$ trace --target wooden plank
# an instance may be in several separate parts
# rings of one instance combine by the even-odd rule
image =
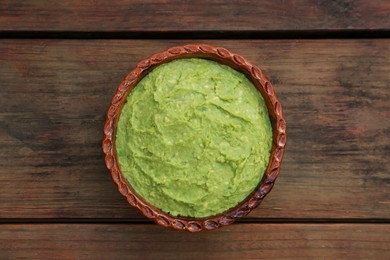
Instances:
[[[120,196],[105,167],[100,145],[105,114],[113,93],[123,77],[139,60],[170,46],[183,44],[189,41],[162,40],[156,41],[131,40],[0,40],[0,155],[0,218],[140,218],[139,214]],[[390,40],[369,40],[219,41],[207,41],[211,44],[220,45],[243,55],[257,64],[270,76],[284,109],[287,122],[288,141],[287,150],[280,177],[274,189],[259,208],[250,214],[252,218],[390,218],[389,183],[390,164],[389,160],[390,106],[389,102],[390,70]]]
[[[171,259],[175,258],[186,259],[281,259],[388,259],[390,255],[390,225],[354,224],[317,224],[313,225],[303,224],[238,224],[215,231],[203,232],[194,234],[166,229],[153,225],[78,225],[53,224],[49,225],[2,225],[0,232],[0,257],[7,259],[110,259]]]
[[[119,31],[135,32],[147,31],[231,31],[246,30],[250,31],[321,30],[359,29],[390,29],[390,1],[384,0],[328,1],[324,0],[318,1],[300,0],[286,1],[282,0],[270,1],[261,1],[239,0],[231,1],[213,0],[190,1],[170,0],[166,1],[146,0],[126,1],[118,0],[106,1],[102,0],[86,1],[71,0],[58,2],[41,0],[27,1],[3,0],[0,4],[0,31],[104,31],[108,32]]]

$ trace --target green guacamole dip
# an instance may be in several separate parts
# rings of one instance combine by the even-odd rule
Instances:
[[[227,66],[208,60],[196,58],[174,60],[155,68],[142,79],[128,96],[118,122],[115,143],[120,169],[133,189],[147,201],[161,210],[174,216],[194,217],[199,218],[218,214],[230,209],[246,198],[256,187],[260,181],[268,164],[272,141],[272,129],[267,109],[261,95],[244,75]]]

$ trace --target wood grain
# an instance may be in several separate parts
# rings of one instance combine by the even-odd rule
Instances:
[[[0,156],[0,218],[123,218],[132,219],[141,217],[119,194],[104,165],[101,144],[104,117],[112,95],[124,76],[139,60],[168,47],[190,42],[169,40],[150,41],[134,40],[0,40]],[[274,189],[259,208],[249,215],[254,218],[390,218],[389,200],[390,110],[389,98],[390,74],[390,40],[367,40],[216,41],[206,43],[222,46],[239,53],[260,66],[271,79],[285,112],[289,139],[281,174]]]
[[[324,0],[317,1],[303,0],[286,1],[282,0],[270,1],[260,1],[238,0],[231,1],[215,0],[188,1],[172,0],[165,1],[147,0],[126,1],[118,0],[107,1],[101,0],[85,1],[71,0],[58,2],[41,0],[27,1],[3,0],[0,4],[0,31],[104,31],[108,32],[119,31],[123,32],[168,31],[232,31],[274,31],[299,30],[386,29],[390,29],[390,2],[386,0],[364,0],[348,1],[336,0],[332,1]]]
[[[388,259],[390,255],[390,225],[326,224],[267,224],[263,225],[255,224],[237,224],[217,231],[203,232],[194,234],[170,230],[153,225],[74,225],[56,224],[54,225],[2,225],[0,232],[0,257],[4,259],[117,259],[125,257],[129,259],[232,259],[366,259]]]

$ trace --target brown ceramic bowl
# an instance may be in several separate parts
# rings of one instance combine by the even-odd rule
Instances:
[[[189,45],[173,47],[165,51],[159,52],[148,58],[139,62],[134,70],[129,73],[119,86],[111,102],[104,127],[104,136],[102,145],[105,156],[105,163],[111,174],[114,181],[117,185],[120,193],[127,198],[128,202],[133,206],[137,208],[146,216],[162,226],[172,228],[178,230],[184,230],[195,232],[203,230],[213,230],[231,224],[241,217],[245,216],[260,204],[262,200],[271,190],[278,175],[284,153],[286,141],[286,123],[282,111],[282,107],[275,94],[272,85],[265,77],[260,69],[241,56],[233,53],[224,48],[217,47],[203,44],[193,44]],[[116,125],[123,105],[127,96],[142,78],[155,67],[159,65],[170,61],[174,59],[186,58],[193,57],[210,59],[229,66],[245,74],[251,81],[262,95],[266,103],[273,128],[273,143],[269,163],[265,173],[262,179],[255,190],[243,201],[233,208],[218,215],[198,219],[194,218],[174,217],[158,209],[147,202],[133,190],[121,172],[118,164],[115,146],[115,141]]]

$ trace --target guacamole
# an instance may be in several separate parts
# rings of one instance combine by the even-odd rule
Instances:
[[[115,144],[120,168],[128,182],[138,194],[154,206],[171,215],[200,218],[221,213],[235,206],[249,195],[259,183],[268,164],[272,141],[272,129],[266,105],[261,95],[245,75],[229,67],[210,60],[195,58],[187,58],[172,61],[156,67],[141,80],[128,96],[121,112],[117,127]]]

